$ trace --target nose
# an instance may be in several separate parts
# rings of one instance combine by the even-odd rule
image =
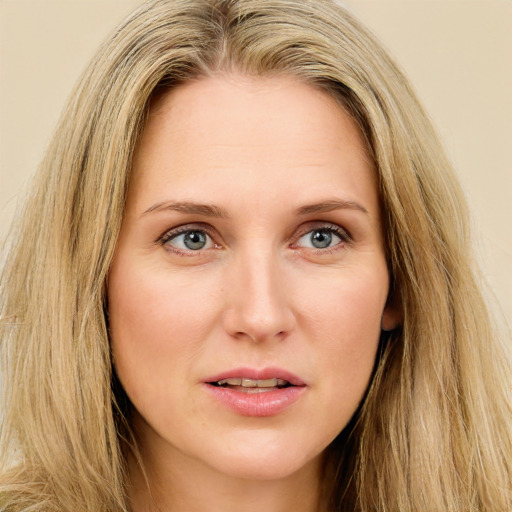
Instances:
[[[274,340],[284,340],[293,331],[295,324],[295,317],[289,300],[290,294],[290,283],[287,283],[278,258],[271,248],[264,251],[254,251],[249,255],[245,253],[238,256],[227,271],[229,275],[226,281],[226,303],[223,315],[224,330],[233,338],[241,340],[251,340],[256,343]]]

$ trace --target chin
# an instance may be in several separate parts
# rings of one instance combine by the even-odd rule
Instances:
[[[279,441],[261,443],[254,443],[249,446],[245,445],[217,453],[209,465],[219,472],[231,477],[250,480],[279,480],[284,479],[302,470],[313,471],[320,468],[324,450],[311,452],[306,449],[297,450],[299,443],[293,446]]]

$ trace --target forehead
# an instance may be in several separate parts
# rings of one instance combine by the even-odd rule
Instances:
[[[370,196],[369,201],[378,201],[375,174],[362,134],[356,123],[330,94],[319,88],[290,77],[250,77],[235,75],[225,75],[194,80],[153,98],[146,125],[134,156],[134,163],[129,198],[139,204],[145,196],[152,196],[156,200],[167,190],[182,190],[184,194],[211,194],[220,182],[228,183],[233,193],[240,192],[235,185],[243,182],[245,190],[279,196],[283,190],[295,189],[299,195],[323,194],[334,182],[358,196]]]

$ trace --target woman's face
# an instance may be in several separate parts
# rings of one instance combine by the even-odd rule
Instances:
[[[117,374],[136,411],[134,421],[144,457],[156,464],[198,465],[209,470],[244,478],[280,478],[306,468],[318,467],[322,452],[350,420],[366,390],[372,370],[381,327],[393,328],[395,314],[386,307],[388,281],[375,172],[356,124],[327,93],[289,78],[250,78],[238,76],[220,76],[187,83],[156,99],[136,152],[123,223],[109,278],[108,291],[112,348]]]

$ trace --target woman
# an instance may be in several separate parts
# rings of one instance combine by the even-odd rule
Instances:
[[[0,482],[0,503],[5,510],[277,510],[504,511],[512,508],[510,410],[506,387],[511,371],[487,315],[471,263],[465,204],[431,126],[405,80],[372,36],[343,10],[330,1],[186,0],[148,2],[132,15],[103,46],[84,75],[62,119],[26,208],[3,276],[2,337],[6,383],[2,452],[7,454]]]

